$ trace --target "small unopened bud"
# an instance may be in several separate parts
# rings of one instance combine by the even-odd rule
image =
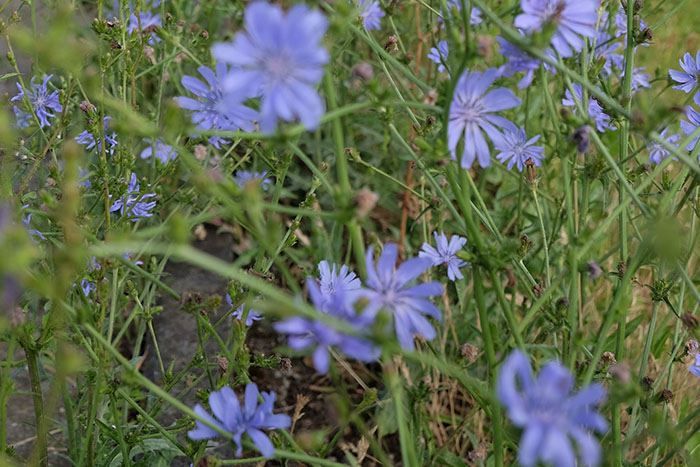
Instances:
[[[438,96],[437,91],[433,89],[429,89],[425,94],[423,100],[424,104],[429,105],[433,105],[437,102]]]
[[[25,322],[25,315],[23,309],[20,307],[14,307],[11,313],[10,321],[12,325],[16,327],[19,326]]]
[[[147,46],[145,46],[143,50],[144,54],[144,56],[154,64],[156,63],[155,51],[154,51],[153,47]]]
[[[197,160],[202,161],[206,159],[208,151],[206,146],[202,144],[199,144],[195,146],[194,151],[194,155]]]
[[[697,318],[695,316],[688,312],[681,314],[681,321],[686,328],[691,331],[697,328],[699,323]]]
[[[369,189],[370,188],[365,187],[360,190],[357,194],[356,199],[357,205],[356,212],[359,217],[364,217],[376,207],[377,202],[379,198],[377,194]]]
[[[356,65],[352,70],[352,74],[356,77],[361,79],[365,81],[368,81],[373,78],[374,74],[373,73],[373,68],[371,64],[365,61],[362,61]]]
[[[564,297],[559,298],[556,303],[557,308],[561,309],[565,309],[569,307],[570,302],[568,297],[564,296]]]
[[[545,290],[545,288],[543,284],[539,283],[532,287],[532,291],[536,298],[537,298],[541,297]]]
[[[601,362],[607,365],[617,363],[616,360],[615,355],[611,352],[607,351],[602,354],[601,358]]]
[[[469,363],[473,363],[476,359],[480,350],[476,346],[466,343],[468,344],[463,344],[460,348],[460,353]]]
[[[669,389],[665,388],[667,389],[664,389],[660,392],[657,400],[660,402],[666,403],[670,402],[673,398],[674,397],[673,392]]]
[[[389,52],[398,52],[398,45],[397,47],[398,40],[397,36],[393,35],[391,35],[385,44],[384,49]]]
[[[477,51],[479,55],[488,59],[492,57],[493,43],[493,37],[489,35],[478,35],[477,38]]]
[[[601,276],[602,274],[602,270],[600,266],[595,262],[593,261],[589,261],[586,265],[588,269],[589,274],[588,278],[590,279],[588,280],[594,280]]]
[[[696,340],[690,339],[685,344],[685,350],[687,354],[693,356],[698,353],[698,343]]]
[[[642,33],[642,37],[643,37],[645,42],[652,42],[653,40],[653,30],[649,28],[645,28]]]
[[[85,100],[81,102],[79,107],[82,112],[87,113],[91,112],[96,110],[96,107],[92,104],[87,101],[87,100]]]
[[[217,364],[219,371],[219,375],[223,377],[226,373],[228,369],[228,359],[224,357],[217,357]]]
[[[618,275],[621,277],[622,277],[626,274],[627,270],[627,263],[624,261],[620,261],[617,266]]]
[[[608,369],[608,371],[616,381],[622,384],[628,384],[631,380],[631,373],[630,369],[628,365],[624,363],[617,363],[612,365]]]
[[[122,48],[118,41],[113,39],[110,43],[110,49],[114,51],[115,50],[121,50]]]
[[[651,391],[654,381],[652,378],[646,376],[642,378],[642,388],[646,391]]]

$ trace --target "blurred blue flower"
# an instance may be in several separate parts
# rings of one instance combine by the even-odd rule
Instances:
[[[318,264],[318,268],[320,275],[320,290],[324,300],[329,303],[333,301],[334,297],[337,293],[341,293],[351,304],[355,302],[362,286],[360,280],[354,272],[350,271],[348,265],[342,265],[330,264],[327,260],[323,260]]]
[[[695,352],[694,358],[695,356],[695,361],[689,368],[690,373],[698,377],[700,377],[700,352],[696,353]]]
[[[429,59],[438,65],[438,72],[442,72],[446,71],[447,67],[447,60],[449,53],[448,46],[447,42],[443,40],[438,43],[436,48],[432,47],[427,57]]]
[[[678,61],[683,71],[669,70],[669,74],[672,80],[680,84],[673,86],[673,89],[682,91],[688,93],[698,89],[698,76],[700,73],[700,49],[697,53],[695,60],[691,54],[687,53]],[[700,105],[700,93],[696,92],[694,99],[695,103]]]
[[[518,47],[510,43],[502,37],[499,36],[496,38],[500,45],[499,53],[509,61],[500,67],[499,71],[503,76],[508,77],[512,76],[518,72],[526,72],[525,76],[518,82],[518,89],[524,89],[530,86],[534,77],[534,73],[543,62],[539,59],[534,58],[529,55]],[[543,52],[549,57],[555,59],[553,51],[548,48]],[[548,64],[544,64],[545,69],[556,74],[556,70]]]
[[[572,394],[575,381],[569,370],[555,361],[548,362],[541,370],[536,380],[534,379],[528,357],[519,350],[514,350],[503,363],[498,377],[497,386],[498,397],[512,422],[523,429],[518,455],[518,462],[525,467],[535,466],[540,462],[561,467],[574,467],[578,465],[574,448],[570,438],[578,445],[583,466],[594,466],[599,464],[601,456],[600,445],[590,432],[606,433],[607,423],[604,417],[597,412],[597,407],[605,398],[605,389],[598,384],[592,384],[576,393]]]
[[[366,30],[381,30],[380,19],[385,16],[385,12],[381,8],[378,1],[374,0],[359,0],[358,5],[359,12]]]
[[[654,163],[658,164],[670,155],[670,151],[660,143],[653,140],[647,147],[649,151],[649,157],[650,163]],[[680,140],[681,136],[676,134],[667,137],[668,128],[665,128],[660,134],[661,138],[662,138],[675,148],[679,147],[676,143]]]
[[[91,186],[91,182],[89,178],[90,170],[88,169],[83,169],[80,167],[78,167],[79,175],[79,179],[84,180],[78,183],[78,187],[86,188],[90,188]]]
[[[410,350],[414,349],[413,334],[417,334],[428,340],[436,338],[436,331],[424,314],[441,321],[441,314],[437,307],[425,298],[443,294],[443,286],[438,282],[423,283],[409,287],[411,282],[433,265],[433,261],[428,258],[412,258],[405,261],[397,268],[395,267],[398,251],[396,244],[387,244],[374,267],[373,247],[369,248],[366,255],[367,273],[366,289],[363,289],[363,295],[370,301],[362,314],[372,319],[380,309],[385,309],[390,312],[393,318],[396,335],[401,346],[405,349]]]
[[[97,153],[101,152],[102,148],[102,141],[100,136],[98,140],[96,140],[94,135],[87,130],[83,130],[75,139],[79,144],[84,145],[86,150],[92,150],[94,147]],[[116,133],[112,131],[111,135],[108,134],[109,122],[112,117],[106,116],[103,121],[104,131],[104,139],[107,143],[107,147],[105,147],[105,152],[110,155],[114,154],[115,149],[118,143]]]
[[[28,112],[22,110],[16,106],[13,106],[13,111],[17,120],[15,124],[15,128],[21,129],[29,127],[31,123],[32,118],[32,114]]]
[[[611,75],[613,65],[621,69],[624,58],[621,54],[614,53],[620,48],[621,43],[611,38],[610,34],[602,30],[596,31],[594,56],[596,60],[603,60],[602,74],[605,78]]]
[[[468,69],[465,69],[456,86],[450,110],[447,132],[448,146],[453,159],[458,160],[456,149],[460,140],[464,135],[464,148],[461,160],[461,167],[470,169],[476,157],[481,167],[488,167],[491,162],[488,144],[483,135],[482,130],[487,134],[492,141],[500,136],[499,128],[509,127],[513,124],[505,118],[493,113],[519,106],[521,102],[510,89],[502,88],[494,89],[483,95],[499,75],[498,69],[490,68],[484,72],[475,71],[470,73]]]
[[[482,12],[478,7],[472,7],[470,14],[470,24],[474,26],[481,24],[483,20],[481,16]],[[448,9],[447,14],[452,21],[453,17],[453,9],[455,9],[459,12],[461,12],[462,4],[462,0],[447,0],[447,5]],[[443,22],[442,18],[438,18],[438,20],[441,24]],[[461,25],[461,17],[458,17],[460,22]],[[444,28],[444,24],[440,27]]]
[[[681,129],[686,136],[690,135],[697,130],[700,125],[700,114],[691,106],[686,107],[686,117],[689,121],[681,120],[680,125]],[[686,149],[691,152],[697,144],[698,140],[700,136],[696,136],[687,146]]]
[[[234,181],[239,188],[244,189],[248,183],[260,183],[261,188],[266,189],[272,184],[271,178],[266,178],[267,174],[267,171],[259,172],[254,172],[239,170],[234,174]]]
[[[616,127],[612,126],[610,123],[611,118],[603,111],[603,109],[595,98],[589,96],[588,109],[589,117],[596,123],[596,127],[599,132],[604,132],[607,130],[616,130]],[[564,99],[562,99],[562,104],[565,106],[574,107],[573,113],[578,115],[578,109],[576,105],[577,100],[580,105],[582,102],[582,86],[574,82],[573,87],[576,97],[575,101],[569,89],[566,90]]]
[[[209,394],[209,405],[214,417],[208,414],[204,408],[198,404],[194,407],[194,412],[214,425],[230,433],[236,446],[236,456],[240,456],[242,452],[241,438],[244,433],[248,434],[255,445],[262,455],[268,458],[274,456],[274,445],[260,429],[282,429],[290,426],[291,420],[289,416],[282,414],[273,414],[274,402],[276,397],[274,392],[259,392],[256,384],[247,384],[245,394],[243,407],[239,402],[237,397],[231,388],[227,386]],[[201,440],[219,437],[220,433],[199,421],[196,421],[196,429],[188,431],[188,438],[195,440]],[[263,398],[263,402],[258,405],[258,396]]]
[[[615,37],[625,36],[624,42],[626,43],[627,25],[627,13],[625,8],[621,5],[620,5],[614,19],[616,31],[615,32]],[[647,23],[643,19],[639,19],[639,30],[642,31],[648,27]],[[608,12],[606,11],[602,19],[607,19]],[[645,46],[649,46],[649,44],[642,44]]]
[[[245,31],[237,33],[232,43],[215,43],[212,48],[212,54],[216,59],[234,66],[225,82],[226,98],[230,105],[235,105],[251,95],[260,95],[260,130],[269,135],[276,130],[278,119],[286,121],[300,120],[307,129],[312,130],[316,128],[325,112],[324,102],[314,87],[324,75],[324,66],[329,60],[328,52],[320,43],[329,23],[320,11],[311,10],[304,4],[296,4],[285,14],[279,6],[260,1],[248,4],[245,13]]]
[[[151,217],[153,214],[149,211],[156,206],[156,201],[147,202],[144,200],[157,196],[153,193],[139,195],[140,187],[136,175],[132,172],[126,194],[114,202],[110,208],[110,212],[120,211],[121,216],[127,216],[132,222],[136,222],[146,217]]]
[[[371,342],[362,338],[346,334],[339,330],[322,322],[299,317],[292,317],[274,324],[275,330],[280,333],[288,334],[288,345],[295,350],[302,350],[317,345],[312,357],[315,368],[320,374],[327,374],[330,363],[329,351],[331,347],[336,347],[347,356],[365,362],[375,361],[381,355],[381,350]],[[330,302],[326,300],[315,280],[308,277],[307,284],[310,298],[316,309],[346,323],[346,329],[360,333],[372,323],[374,317],[364,314],[357,314],[349,301],[344,295],[342,289],[337,289]]]
[[[22,220],[22,224],[26,227],[29,234],[36,236],[43,240],[46,240],[46,238],[42,233],[35,229],[31,229],[30,226],[31,219],[33,215],[32,213],[28,213]],[[23,206],[22,205],[22,209],[25,209],[30,205],[28,204]]]
[[[177,153],[172,146],[166,144],[160,139],[155,139],[155,156],[162,164],[166,164],[170,160],[177,158]],[[144,139],[143,141],[149,144],[140,154],[140,158],[143,159],[151,158],[154,154],[153,148],[154,144],[152,140]]]
[[[631,90],[633,93],[638,91],[642,88],[651,88],[651,85],[649,81],[652,77],[648,74],[642,72],[645,71],[645,67],[637,67],[633,69],[632,75]],[[624,78],[624,70],[620,77]]]
[[[546,24],[553,24],[557,28],[551,39],[551,43],[555,50],[563,57],[570,57],[575,52],[581,51],[585,40],[580,36],[593,37],[597,34],[594,26],[598,19],[597,10],[599,6],[598,0],[521,0],[522,13],[515,18],[514,27],[523,30],[527,33],[540,32]]]
[[[428,243],[423,243],[421,251],[419,253],[419,258],[429,258],[432,262],[432,266],[446,265],[449,280],[463,279],[463,275],[459,269],[469,264],[465,261],[460,259],[455,255],[463,248],[467,241],[466,238],[456,235],[452,235],[449,242],[444,232],[440,233],[434,232],[433,234],[435,238],[437,248],[435,248]]]
[[[244,99],[235,103],[224,100],[223,83],[230,72],[227,65],[221,62],[216,64],[216,73],[209,68],[203,66],[198,68],[198,72],[205,78],[206,84],[195,77],[185,76],[181,79],[182,86],[199,98],[198,100],[187,97],[177,97],[176,100],[181,108],[193,111],[191,118],[193,123],[201,130],[228,130],[233,131],[240,130],[248,132],[255,130],[255,122],[258,118],[258,113],[241,103]],[[209,142],[219,150],[222,144],[228,144],[228,141],[220,137],[214,136],[209,138]]]
[[[253,322],[263,319],[262,314],[259,310],[249,309],[245,324],[248,327],[252,326]],[[235,319],[239,320],[243,320],[243,317],[245,305],[241,304],[237,309],[233,311],[232,315]],[[232,299],[228,293],[225,295],[225,299],[230,308],[234,308],[233,307]]]
[[[131,262],[133,260],[132,255],[130,251],[126,251],[122,254],[122,258],[126,261],[130,261]],[[144,264],[142,261],[138,260],[137,259],[134,263],[135,265],[140,266]]]
[[[162,40],[154,34],[151,33],[152,29],[156,26],[162,26],[161,18],[159,14],[155,14],[149,11],[141,11],[137,17],[136,12],[132,11],[128,22],[127,31],[130,35],[135,31],[139,30],[143,33],[150,33],[150,34],[149,44],[153,44]],[[140,21],[140,29],[139,26],[139,19]]]
[[[53,75],[45,75],[42,84],[35,83],[36,76],[33,76],[30,81],[30,88],[25,90],[20,83],[16,83],[19,93],[9,100],[12,102],[20,101],[25,97],[28,99],[39,121],[42,128],[51,125],[47,118],[52,118],[56,116],[47,110],[52,110],[59,113],[63,110],[59,100],[58,91],[49,92],[47,85]]]
[[[511,170],[515,164],[520,172],[522,172],[526,162],[530,159],[535,166],[541,166],[541,161],[545,158],[543,146],[533,146],[540,138],[540,134],[528,140],[523,126],[519,128],[515,127],[505,129],[501,137],[494,141],[494,148],[499,152],[496,157],[502,164],[508,161],[506,169]]]
[[[87,279],[83,279],[80,286],[82,291],[86,298],[87,297],[88,297],[90,293],[96,291],[96,283],[92,282]]]

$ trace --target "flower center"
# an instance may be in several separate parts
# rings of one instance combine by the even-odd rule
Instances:
[[[286,54],[280,53],[267,58],[265,63],[265,67],[267,71],[275,81],[283,81],[292,74],[294,68],[292,62]]]
[[[550,0],[547,4],[543,14],[544,19],[547,21],[551,21],[556,23],[560,22],[563,11],[566,5],[565,1],[561,0]]]

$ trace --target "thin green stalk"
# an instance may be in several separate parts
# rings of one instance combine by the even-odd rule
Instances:
[[[535,203],[537,215],[539,220],[545,258],[545,266],[546,288],[549,288],[551,284],[550,268],[549,251],[546,231],[543,218],[542,212],[538,198],[536,190],[531,190]]]

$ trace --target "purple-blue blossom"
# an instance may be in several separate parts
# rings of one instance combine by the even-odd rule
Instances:
[[[302,4],[295,5],[285,13],[279,6],[256,0],[245,8],[245,30],[236,34],[232,43],[215,43],[212,48],[212,54],[217,60],[232,64],[233,68],[225,81],[226,101],[233,105],[252,95],[261,95],[260,110],[260,131],[270,134],[276,130],[278,121],[300,121],[309,131],[316,128],[325,112],[325,103],[315,88],[324,75],[324,66],[329,62],[329,54],[321,42],[329,23],[320,11],[311,9]]]
[[[211,392],[209,396],[209,404],[213,417],[198,403],[193,410],[197,415],[223,430],[231,434],[236,447],[236,456],[240,456],[242,452],[242,436],[246,432],[263,456],[269,458],[274,455],[274,447],[271,441],[261,430],[266,429],[281,429],[289,427],[291,423],[290,417],[284,414],[273,414],[274,402],[276,397],[274,392],[259,392],[256,384],[246,384],[244,402],[242,406],[233,390],[227,386],[218,391]],[[220,433],[201,422],[197,420],[195,429],[188,431],[188,438],[195,440],[203,440],[219,437]],[[262,397],[263,402],[259,404],[257,398]]]
[[[553,24],[556,28],[551,40],[551,44],[562,57],[570,57],[575,52],[580,52],[584,44],[584,39],[580,36],[587,37],[594,37],[596,33],[595,26],[598,19],[597,10],[599,6],[598,0],[521,0],[522,13],[515,18],[514,26],[524,31],[528,34],[541,31],[546,24]]]
[[[90,188],[91,186],[91,182],[89,178],[90,173],[90,169],[83,169],[82,167],[78,167],[79,177],[82,181],[78,183],[78,187],[86,188]]]
[[[650,163],[660,164],[662,160],[667,158],[670,154],[670,151],[662,144],[656,141],[652,141],[647,147],[649,151],[649,157]],[[659,136],[672,146],[677,148],[678,146],[677,142],[681,139],[681,135],[675,134],[668,136],[667,135],[669,129],[665,128],[660,134]]]
[[[695,361],[694,363],[690,365],[689,370],[690,373],[697,377],[700,377],[700,353],[697,353],[694,355]]]
[[[139,194],[140,188],[136,175],[132,172],[126,194],[112,203],[110,210],[112,212],[119,211],[122,216],[127,216],[132,222],[136,222],[146,217],[150,217],[154,214],[149,211],[156,206],[156,201],[144,201],[157,195],[153,193]]]
[[[84,146],[86,150],[90,151],[94,148],[98,154],[102,149],[102,139],[99,134],[97,140],[91,132],[84,130],[74,139],[80,144]],[[107,143],[105,150],[106,153],[111,155],[113,154],[118,143],[115,131],[108,135],[109,122],[112,117],[106,116],[103,121],[104,133],[104,139]]]
[[[351,271],[347,265],[330,264],[327,260],[322,260],[318,265],[320,277],[320,290],[324,300],[327,302],[332,302],[335,295],[341,293],[350,303],[354,303],[362,286],[360,280],[355,273]]]
[[[387,244],[374,266],[373,245],[369,248],[366,255],[367,273],[366,289],[363,289],[363,296],[370,301],[362,314],[372,318],[382,309],[388,311],[393,319],[395,331],[400,345],[405,349],[410,350],[414,349],[413,334],[421,336],[427,340],[435,339],[437,333],[425,315],[441,321],[441,314],[438,308],[426,298],[441,295],[444,287],[438,282],[422,283],[415,285],[410,285],[415,279],[429,269],[433,264],[432,259],[416,257],[406,260],[397,269],[396,264],[398,249],[395,244]]]
[[[165,144],[161,139],[156,139],[154,144],[153,140],[143,139],[148,145],[140,154],[140,159],[148,159],[154,156],[163,164],[165,164],[170,160],[177,158],[177,153],[172,146]],[[154,150],[154,145],[155,147],[155,153]]]
[[[497,40],[500,46],[499,53],[507,59],[507,62],[498,69],[504,77],[509,77],[518,72],[525,72],[525,76],[518,82],[518,89],[524,89],[530,86],[534,77],[534,73],[543,63],[540,59],[534,58],[529,55],[518,47],[510,43],[502,37],[498,36]],[[543,52],[548,56],[555,58],[552,50],[548,48]],[[552,73],[556,73],[556,70],[548,64],[544,64],[545,68]]]
[[[33,215],[32,213],[28,213],[22,220],[22,224],[27,228],[28,233],[34,236],[36,236],[43,240],[46,240],[46,238],[42,233],[35,229],[30,228],[31,219]],[[22,209],[26,209],[29,205],[28,204],[23,206],[22,205]]]
[[[700,114],[691,106],[686,107],[686,118],[689,120],[681,120],[680,125],[681,129],[686,136],[690,135],[696,131],[700,125]],[[694,149],[697,144],[698,140],[700,136],[695,136],[691,142],[687,145],[686,149],[690,151]]]
[[[13,111],[15,115],[16,119],[15,128],[21,129],[29,127],[31,123],[32,118],[32,114],[28,112],[22,111],[18,106],[13,106]]]
[[[696,55],[695,60],[690,53],[685,53],[682,59],[679,60],[679,64],[683,71],[669,70],[669,75],[674,82],[680,83],[672,88],[687,93],[698,90],[698,76],[700,73],[700,49]],[[695,103],[700,105],[700,93],[696,92],[694,99]]]
[[[444,265],[447,267],[448,279],[452,281],[463,279],[463,275],[459,269],[469,264],[465,261],[460,259],[456,256],[466,243],[467,238],[456,235],[452,235],[448,242],[447,237],[444,232],[439,233],[435,232],[433,233],[436,243],[436,247],[431,246],[428,242],[423,243],[421,251],[419,253],[419,258],[429,258],[432,262],[432,266]]]
[[[438,43],[436,47],[431,48],[427,57],[429,59],[438,65],[438,72],[443,72],[447,70],[447,60],[449,53],[448,45],[446,41],[443,40]]]
[[[651,88],[651,85],[649,81],[652,77],[648,74],[643,72],[645,71],[645,67],[637,67],[633,69],[632,75],[631,86],[631,90],[633,93],[638,91],[642,88]],[[624,70],[621,76],[624,79]]]
[[[49,92],[47,85],[53,75],[45,75],[41,84],[35,83],[36,76],[31,77],[29,89],[24,89],[20,83],[16,83],[19,93],[9,100],[12,102],[22,101],[25,96],[29,101],[32,108],[37,117],[42,128],[50,125],[48,118],[53,118],[55,115],[48,110],[59,112],[63,110],[59,100],[58,91]],[[26,115],[22,115],[22,121],[26,121]],[[15,114],[19,117],[16,110]]]
[[[511,170],[515,164],[519,172],[523,171],[526,162],[530,159],[535,166],[541,166],[541,161],[545,158],[543,146],[535,146],[535,144],[540,138],[540,134],[528,139],[524,127],[519,128],[515,127],[505,129],[501,137],[494,141],[494,147],[498,152],[496,158],[502,163],[507,163],[507,169]]]
[[[249,309],[245,322],[246,327],[252,326],[253,322],[263,319],[262,314],[259,310]],[[240,306],[233,311],[232,316],[237,320],[242,321],[244,318],[245,305],[241,304]],[[225,296],[225,299],[230,308],[233,308],[233,303],[231,298],[228,292]]]
[[[374,0],[358,0],[358,6],[359,14],[363,21],[363,24],[367,30],[381,30],[381,18],[385,16],[385,12],[381,8],[378,1]]]
[[[155,14],[149,11],[141,11],[137,17],[136,12],[132,11],[128,22],[127,31],[130,34],[139,30],[143,33],[150,32],[155,26],[162,26],[161,18],[159,14]],[[150,34],[149,44],[153,44],[161,40],[154,34]]]
[[[588,106],[588,116],[596,123],[596,127],[599,132],[604,132],[607,130],[616,130],[616,127],[612,126],[610,123],[611,118],[603,110],[603,109],[594,97],[589,97]],[[562,99],[562,104],[565,106],[574,107],[573,114],[578,114],[578,104],[582,104],[582,86],[574,82],[573,87],[576,98],[575,100],[569,89],[566,90],[564,99]]]
[[[606,391],[601,385],[594,383],[573,394],[575,379],[569,370],[554,360],[544,365],[535,380],[527,355],[516,349],[507,357],[500,370],[497,383],[498,397],[513,424],[523,429],[518,452],[518,462],[525,467],[535,466],[540,462],[559,467],[594,466],[599,464],[601,457],[601,447],[591,432],[606,433],[608,425],[605,419],[597,410],[597,406],[605,399]],[[572,441],[578,446],[581,464],[577,462],[576,453]]]
[[[255,172],[239,170],[234,174],[234,181],[239,188],[244,189],[248,183],[259,183],[262,189],[267,189],[272,183],[271,178],[266,178],[267,174],[267,171],[259,172]]]
[[[371,362],[379,358],[382,350],[366,339],[347,334],[340,330],[328,325],[321,321],[298,317],[292,317],[274,324],[275,331],[288,335],[288,345],[295,350],[303,350],[316,345],[312,358],[317,371],[322,374],[327,374],[330,363],[329,350],[334,347],[340,350],[347,356],[363,362]],[[366,313],[358,314],[341,289],[337,289],[330,302],[326,300],[318,285],[314,279],[308,278],[307,283],[310,299],[317,310],[330,316],[344,323],[343,328],[356,333],[363,333],[373,321],[374,316]]]
[[[483,22],[483,18],[481,17],[482,11],[476,7],[472,7],[470,14],[470,25],[475,26],[479,25]],[[462,4],[462,0],[447,0],[447,5],[448,9],[447,14],[450,19],[454,19],[453,16],[453,11],[455,8],[457,12],[461,12]],[[459,20],[461,25],[461,16],[458,15]],[[438,21],[442,23],[442,18],[438,18]],[[441,26],[444,27],[444,24]]]
[[[620,48],[621,43],[611,38],[610,34],[604,31],[600,30],[596,32],[595,43],[595,50],[594,55],[596,60],[600,60],[604,61],[602,69],[602,73],[605,78],[612,75],[613,65],[621,69],[624,59],[624,57],[620,54],[614,53]]]
[[[96,283],[92,282],[87,279],[83,279],[82,278],[80,287],[85,297],[89,297],[90,293],[96,291]]]
[[[245,98],[236,103],[224,99],[223,82],[230,73],[229,67],[221,62],[216,65],[216,73],[210,68],[203,66],[198,68],[198,72],[205,79],[206,83],[192,76],[183,76],[181,83],[183,87],[200,99],[194,99],[184,96],[176,98],[178,105],[183,108],[192,111],[191,119],[199,130],[226,130],[233,131],[240,130],[248,132],[255,130],[255,122],[258,118],[258,113],[241,103]],[[211,136],[208,141],[217,149],[221,149],[221,144],[228,144],[227,140],[217,136]]]
[[[464,148],[461,157],[461,166],[466,169],[471,168],[476,158],[481,167],[488,167],[491,162],[488,144],[482,132],[483,130],[493,142],[501,135],[499,130],[513,125],[509,120],[494,113],[519,106],[521,102],[509,88],[498,88],[488,91],[489,88],[499,75],[498,69],[490,68],[483,72],[465,70],[456,85],[450,111],[447,131],[448,145],[452,158],[460,161],[456,151],[459,142],[464,135]]]

